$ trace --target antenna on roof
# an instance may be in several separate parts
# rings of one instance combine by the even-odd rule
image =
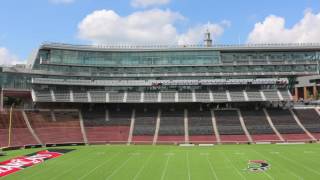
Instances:
[[[208,29],[207,28],[204,38],[204,45],[207,47],[211,47],[212,46],[212,42],[211,35]]]

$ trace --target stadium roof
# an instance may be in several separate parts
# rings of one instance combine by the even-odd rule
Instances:
[[[59,43],[46,42],[41,45],[42,50],[47,48],[52,49],[65,49],[72,50],[95,51],[162,51],[193,50],[207,50],[230,51],[246,51],[251,50],[268,51],[272,50],[277,51],[288,51],[296,50],[300,51],[309,50],[320,50],[320,43],[306,43],[274,44],[251,44],[229,45],[218,44],[208,47],[204,45],[82,45]]]

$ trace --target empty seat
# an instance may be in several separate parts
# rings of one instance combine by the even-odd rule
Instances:
[[[213,99],[214,102],[227,102],[228,100],[227,96],[226,91],[212,91]]]

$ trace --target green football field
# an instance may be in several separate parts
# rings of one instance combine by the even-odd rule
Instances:
[[[202,180],[218,179],[219,180],[233,180],[250,179],[254,180],[265,179],[293,180],[297,179],[314,180],[320,180],[320,144],[310,144],[300,145],[219,145],[212,147],[200,147],[196,146],[192,147],[166,146],[111,145],[87,146],[65,147],[58,147],[62,149],[74,149],[74,150],[59,157],[25,169],[19,172],[7,176],[2,179],[15,179],[19,180],[28,179],[33,180],[37,179],[42,180],[72,180],[74,179],[129,180]],[[263,171],[250,171],[247,163],[251,160],[264,160],[269,166]],[[41,149],[27,149],[23,150],[8,151],[6,156],[0,157],[1,161],[38,151]],[[250,167],[260,167],[259,164],[250,164]]]

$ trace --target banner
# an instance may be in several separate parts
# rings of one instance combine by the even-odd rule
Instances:
[[[65,153],[72,151],[72,149],[47,149],[49,150],[38,151],[38,152],[23,156],[18,157],[8,160],[1,162],[0,163],[0,177],[2,177],[16,172],[26,168],[43,162],[47,160],[56,158],[64,154]]]

